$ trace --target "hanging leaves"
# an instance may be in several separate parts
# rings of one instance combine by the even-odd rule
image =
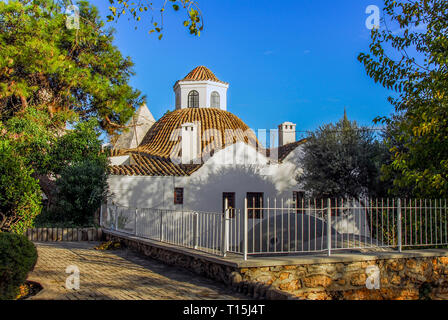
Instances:
[[[151,12],[150,16],[151,22],[154,26],[149,31],[149,35],[155,32],[159,34],[158,39],[161,40],[163,36],[163,21],[166,9],[166,5],[170,2],[173,11],[178,12],[182,8],[188,18],[183,22],[183,26],[187,28],[190,34],[197,36],[199,36],[204,27],[203,24],[203,18],[200,10],[196,2],[192,0],[170,0],[164,1],[160,0],[159,7],[155,6],[153,1],[141,1],[137,3],[128,3],[127,1],[119,0],[108,0],[112,4],[109,8],[112,14],[108,16],[108,21],[113,21],[119,18],[126,13],[126,9],[128,9],[133,19],[138,22],[142,21],[142,14],[146,13],[148,10]],[[153,23],[155,16],[154,12],[159,12],[160,17],[159,21],[160,27],[156,28],[157,22]]]

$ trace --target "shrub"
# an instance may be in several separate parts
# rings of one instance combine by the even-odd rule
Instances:
[[[36,179],[32,177],[33,170],[25,165],[23,159],[16,154],[13,149],[8,140],[0,140],[0,231],[13,232],[21,234],[28,228],[32,226],[34,218],[41,212],[41,201],[40,188]]]
[[[28,273],[33,269],[37,261],[37,251],[33,243],[26,238],[25,236],[12,233],[0,232],[0,300],[13,299],[17,296],[20,286],[26,281]]]

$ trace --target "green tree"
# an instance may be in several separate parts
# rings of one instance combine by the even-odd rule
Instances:
[[[122,56],[119,50],[112,44],[114,30],[105,28],[96,8],[83,1],[77,2],[80,12],[80,29],[70,29],[66,27],[65,7],[72,1],[32,0],[13,0],[6,2],[0,2],[0,123],[2,127],[1,138],[8,141],[22,161],[24,166],[33,168],[32,176],[38,180],[41,188],[52,202],[55,189],[55,181],[63,168],[91,156],[100,157],[100,143],[97,137],[97,132],[92,131],[94,121],[104,130],[110,133],[120,130],[133,113],[134,108],[144,101],[139,91],[133,89],[128,83],[133,73],[131,60]],[[80,122],[76,130],[66,130],[67,122]],[[14,189],[14,186],[5,185],[1,187]],[[82,128],[82,122],[88,123]]]
[[[32,106],[47,110],[53,115],[59,113],[66,113],[68,117],[76,115],[82,120],[96,118],[104,129],[111,133],[119,129],[131,117],[134,109],[144,101],[139,92],[128,84],[130,78],[133,74],[133,63],[129,57],[125,58],[112,43],[114,30],[106,27],[101,20],[97,9],[85,1],[76,2],[80,12],[80,29],[67,29],[65,9],[72,1],[30,0],[13,0],[6,2],[0,2],[0,120],[4,121]],[[58,125],[64,129],[65,122],[61,121]]]
[[[34,219],[41,211],[41,198],[39,186],[37,182],[32,176],[32,169],[24,164],[23,158],[18,155],[8,141],[0,138],[0,232],[12,232],[21,234],[28,228],[32,226]]]
[[[3,124],[3,131],[1,134],[2,138],[9,140],[14,149],[23,159],[27,166],[31,166],[34,170],[36,175],[43,174],[51,172],[51,167],[55,166],[52,155],[52,150],[57,142],[59,136],[58,129],[55,125],[55,118],[52,119],[48,111],[44,110],[38,110],[33,106],[29,106],[26,111],[17,112],[14,116],[8,119]]]
[[[107,159],[107,155],[101,151],[101,142],[99,138],[100,134],[98,122],[94,118],[87,121],[79,121],[72,124],[73,129],[61,131],[55,126],[54,116],[52,119],[50,113],[46,110],[38,110],[31,106],[29,106],[26,112],[18,113],[4,124],[2,133],[0,133],[0,137],[9,141],[16,153],[20,155],[25,165],[34,168],[33,177],[38,179],[41,188],[49,200],[49,205],[53,204],[56,193],[56,180],[64,168],[71,165],[84,160],[90,160],[95,161],[105,166]]]
[[[380,28],[372,30],[370,50],[370,54],[360,54],[358,58],[364,65],[369,76],[384,86],[397,92],[396,96],[388,98],[397,112],[391,117],[376,118],[376,122],[383,121],[388,125],[387,143],[391,153],[391,161],[383,167],[384,179],[393,179],[392,193],[408,196],[427,197],[445,197],[448,192],[448,33],[448,2],[444,0],[404,0],[398,1],[384,0],[384,17]],[[388,25],[396,26],[398,30],[388,29]]]
[[[56,174],[60,174],[67,166],[84,161],[93,161],[102,166],[105,167],[108,161],[107,154],[102,151],[102,144],[100,138],[100,132],[98,129],[98,124],[96,120],[93,119],[86,122],[77,122],[72,130],[67,130],[65,135],[61,136],[56,142],[51,151],[52,166],[51,171]]]
[[[327,197],[336,198],[341,198],[367,196],[381,196],[384,191],[383,183],[379,181],[381,163],[386,156],[387,151],[384,147],[375,137],[372,131],[365,127],[359,127],[355,121],[350,121],[345,117],[335,124],[328,124],[320,127],[310,135],[304,147],[303,167],[304,173],[297,178],[303,184],[306,190],[310,190],[311,196],[319,198]]]

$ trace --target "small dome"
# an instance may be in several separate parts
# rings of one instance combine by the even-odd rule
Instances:
[[[218,79],[211,70],[204,66],[198,66],[189,73],[186,77],[181,80],[184,81],[206,81],[206,80],[223,83],[227,83]]]
[[[180,151],[179,132],[176,134],[176,130],[181,128],[181,125],[185,123],[197,123],[200,125],[199,132],[202,138],[201,145],[201,152],[208,152],[217,151],[225,146],[226,140],[226,131],[231,130],[234,134],[233,143],[242,142],[252,145],[255,147],[259,145],[258,141],[254,133],[241,119],[229,112],[214,108],[187,108],[180,109],[167,113],[153,125],[144,138],[137,150],[150,155],[164,158],[168,158]],[[218,133],[217,142],[210,136],[210,130],[216,129]],[[204,131],[206,133],[204,138]]]

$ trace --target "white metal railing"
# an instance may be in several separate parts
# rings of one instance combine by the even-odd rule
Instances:
[[[349,249],[369,251],[384,250],[384,248],[397,248],[400,252],[404,247],[415,248],[426,246],[441,246],[448,245],[447,213],[446,200],[400,199],[348,199],[303,200],[298,203],[291,200],[272,200],[268,198],[265,205],[256,205],[254,198],[252,205],[246,201],[245,213],[248,217],[247,221],[248,229],[242,242],[246,249],[241,252],[244,256],[253,255],[317,252],[325,252],[329,255],[336,250],[345,250]],[[261,198],[257,203],[263,203]]]
[[[139,237],[158,241],[220,255],[224,254],[222,243],[222,230],[224,218],[222,213],[205,212],[181,210],[155,209],[153,208],[132,208],[121,206],[114,204],[108,204],[102,213],[101,226],[107,229],[121,232]]]
[[[245,199],[244,209],[227,208],[224,213],[173,210],[146,208],[129,208],[110,204],[101,213],[101,227],[142,237],[224,256],[228,253],[241,254],[246,260],[249,255],[266,255],[316,253],[321,252],[331,255],[333,251],[348,250],[377,251],[394,249],[413,248],[448,245],[447,210],[446,200],[384,199],[313,199],[297,201],[271,198],[257,199]]]

